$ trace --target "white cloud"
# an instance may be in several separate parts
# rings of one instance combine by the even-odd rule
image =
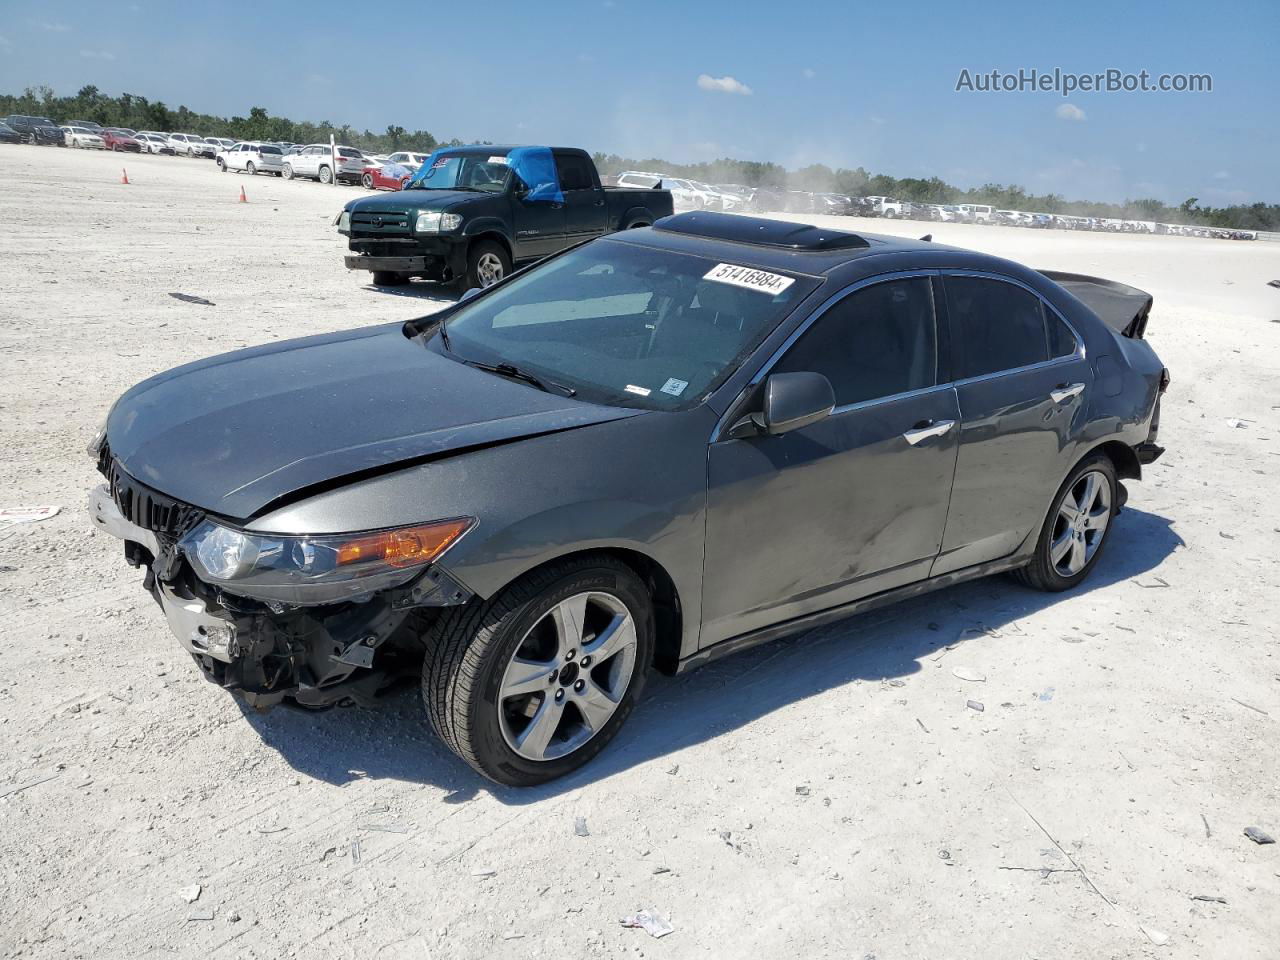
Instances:
[[[1219,170],[1213,174],[1213,179],[1216,180],[1222,181],[1230,179],[1230,175],[1228,171],[1224,170]]]
[[[91,50],[83,49],[79,51],[81,57],[89,59],[98,59],[106,61],[114,61],[116,58],[114,53],[104,50]]]
[[[1082,121],[1086,119],[1086,114],[1082,109],[1073,104],[1065,103],[1057,107],[1055,113],[1059,119],[1073,121]]]
[[[807,67],[803,69],[802,74],[805,79],[812,79],[816,77],[816,71],[811,68]]]
[[[708,91],[742,95],[751,95],[753,91],[750,87],[731,76],[716,77],[703,73],[697,79],[697,86],[701,89]]]
[[[46,31],[59,33],[68,32],[71,28],[64,23],[59,22],[42,21],[34,23],[34,25]]]

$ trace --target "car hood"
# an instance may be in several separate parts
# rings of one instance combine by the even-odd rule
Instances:
[[[466,191],[414,189],[374,195],[352,201],[344,208],[348,211],[403,211],[407,207],[420,211],[449,209],[466,202],[493,195]]]
[[[244,520],[318,485],[371,476],[397,467],[488,446],[637,415],[641,411],[591,404],[561,397],[463,365],[404,337],[398,324],[309,338],[235,352],[173,369],[138,384],[119,399],[108,417],[106,443],[128,475],[164,494],[222,516]]]

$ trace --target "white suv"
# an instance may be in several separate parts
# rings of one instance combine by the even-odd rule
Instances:
[[[176,155],[214,157],[216,152],[214,146],[208,143],[201,137],[191,134],[176,133],[169,136],[169,144],[173,149]]]
[[[298,177],[312,178],[326,184],[331,183],[336,176],[336,180],[356,183],[360,182],[367,160],[362,151],[346,146],[338,146],[334,149],[337,155],[337,167],[336,172],[330,146],[326,144],[310,144],[289,156],[283,167],[283,176],[287,179]]]
[[[216,162],[221,171],[243,171],[252,175],[261,172],[271,173],[277,176],[281,175],[283,158],[281,149],[277,145],[257,142],[241,142],[228,149],[217,153]]]

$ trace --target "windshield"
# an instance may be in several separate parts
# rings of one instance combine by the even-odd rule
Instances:
[[[511,365],[540,379],[573,388],[583,400],[657,410],[682,409],[700,400],[736,368],[741,359],[816,285],[816,281],[760,271],[703,258],[604,239],[576,249],[506,283],[459,310],[446,322],[448,347],[436,336],[430,347],[461,361]]]
[[[509,172],[506,156],[461,155],[460,154],[437,156],[429,167],[423,170],[410,186],[414,189],[468,189],[499,193],[505,189],[506,181]]]

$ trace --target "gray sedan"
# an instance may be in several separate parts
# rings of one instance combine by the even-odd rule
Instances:
[[[371,701],[396,678],[420,676],[428,717],[442,739],[479,772],[503,784],[532,785],[570,772],[602,750],[631,712],[650,668],[672,674],[730,652],[949,584],[1006,571],[1041,591],[1078,586],[1117,535],[1127,480],[1157,456],[1158,405],[1169,375],[1143,337],[1152,298],[1122,283],[1037,271],[993,257],[931,244],[702,211],[581,245],[419,320],[257,347],[179,367],[134,386],[114,406],[92,450],[107,481],[90,496],[93,522],[118,538],[203,675],[262,708],[288,698],[307,706]]]

